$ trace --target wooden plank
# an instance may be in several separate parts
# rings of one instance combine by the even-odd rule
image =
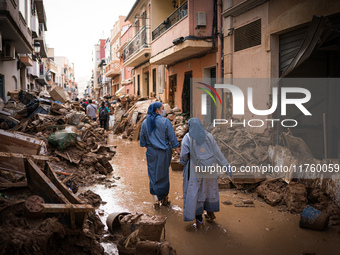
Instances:
[[[67,187],[58,180],[50,163],[45,164],[45,170],[48,176],[39,169],[34,163],[31,159],[25,159],[25,168],[28,185],[28,188],[33,192],[43,197],[46,202],[59,205],[59,207],[66,208],[68,213],[64,215],[71,226],[74,230],[77,226],[82,228],[85,220],[87,216],[87,212],[93,210],[93,206],[81,204],[81,201],[71,193]],[[77,213],[73,216],[69,213]],[[54,210],[60,210],[59,208]]]
[[[66,187],[64,183],[59,181],[55,172],[52,165],[48,161],[45,165],[45,172],[46,174],[52,182],[62,193],[68,200],[70,202],[74,205],[81,205],[82,201],[77,197]],[[69,215],[70,217],[72,228],[75,228],[76,224],[82,227],[86,219],[87,215],[86,211],[85,213],[80,212],[75,215],[71,214]],[[91,208],[93,209],[92,205]]]
[[[255,205],[253,204],[234,204],[234,207],[255,207]]]
[[[43,141],[28,135],[17,132],[11,132],[3,130],[0,130],[0,152],[19,153],[25,151],[26,154],[38,155],[40,152]]]
[[[73,204],[82,204],[81,200],[72,193],[63,183],[59,181],[52,165],[50,164],[52,163],[47,162],[45,166],[45,172],[47,176],[51,181],[61,192],[67,199],[67,200]]]
[[[18,182],[16,183],[0,183],[0,187],[1,189],[6,188],[24,187],[27,187],[28,186],[27,182]]]
[[[55,157],[44,156],[36,155],[30,155],[15,153],[0,152],[0,170],[2,170],[14,173],[21,174],[25,175],[25,170],[24,159],[26,158],[30,158],[34,160],[42,161],[55,160],[59,161],[59,159]]]
[[[43,212],[44,213],[78,213],[82,212],[85,213],[90,212],[94,209],[93,208],[91,205],[83,204],[73,205],[75,204],[55,204],[45,203],[41,204],[44,207]]]
[[[46,202],[55,203],[61,203],[70,204],[70,203],[67,199],[62,193],[51,181],[39,168],[31,159],[25,159],[25,168],[26,176],[28,184],[28,188],[33,192],[42,197],[43,197]]]
[[[35,155],[24,154],[14,153],[0,152],[0,157],[9,158],[17,158],[21,159],[30,158],[36,160],[41,160],[46,161],[51,160],[55,160],[59,161],[58,158],[49,156]]]

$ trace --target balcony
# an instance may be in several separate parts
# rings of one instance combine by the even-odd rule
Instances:
[[[212,42],[209,38],[212,33],[213,12],[214,14],[213,5],[208,1],[200,1],[199,5],[193,4],[193,0],[190,0],[185,2],[173,12],[169,13],[172,7],[161,5],[154,8],[153,13],[159,13],[166,7],[170,16],[165,16],[166,12],[163,11],[164,17],[159,17],[158,22],[160,23],[152,32],[152,36],[150,64],[159,65],[171,65],[184,59],[195,57],[211,50]],[[197,24],[196,17],[197,13],[202,11],[203,10],[206,15],[205,24],[198,27]]]
[[[37,42],[38,40],[41,46],[40,51],[40,56],[43,58],[47,58],[47,48],[45,36],[44,24],[42,23],[40,23],[39,26],[39,31],[38,38],[35,39]]]
[[[130,25],[127,30],[123,33],[120,39],[120,45],[116,51],[118,53],[119,51],[119,54],[123,54],[124,51],[124,47],[129,43],[131,38],[132,38],[132,33],[133,27]]]
[[[26,66],[33,66],[33,60],[31,56],[29,55],[20,55],[20,62],[21,62]]]
[[[29,28],[28,30],[26,21],[22,17],[21,13],[19,13],[19,9],[17,5],[18,1],[3,0],[5,1],[0,1],[0,19],[1,35],[2,45],[4,46],[5,42],[11,42],[15,48],[15,52],[21,54],[30,53],[33,51],[32,42],[32,35]]]
[[[35,80],[41,85],[48,85],[47,79],[47,75],[45,66],[42,62],[42,64],[40,64],[39,69],[39,75],[37,79]]]
[[[150,55],[151,51],[149,40],[149,30],[150,29],[145,26],[143,28],[138,31],[138,32],[124,48],[123,55],[124,66],[129,67],[134,67],[148,60]]]
[[[110,61],[110,63],[106,66],[105,71],[105,76],[108,77],[115,77],[113,76],[118,75],[122,72],[121,71],[120,61],[116,60],[112,61]]]
[[[32,38],[37,38],[39,33],[39,24],[38,17],[34,15],[31,18],[31,24]]]
[[[189,3],[185,2],[164,20],[156,29],[152,31],[152,41],[153,41],[159,37],[177,23],[184,18],[188,16],[188,4]]]

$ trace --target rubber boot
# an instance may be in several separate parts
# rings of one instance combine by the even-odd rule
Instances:
[[[154,209],[157,209],[155,210],[159,209],[160,205],[160,203],[158,199],[157,195],[152,195],[154,204],[153,205]]]

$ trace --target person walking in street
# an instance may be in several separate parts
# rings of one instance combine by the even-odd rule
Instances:
[[[160,205],[166,206],[168,203],[168,195],[170,186],[169,179],[169,168],[172,156],[172,149],[175,149],[178,154],[180,153],[179,143],[178,142],[174,130],[170,121],[166,118],[164,118],[164,106],[159,102],[154,102],[149,106],[146,119],[143,121],[140,136],[140,147],[147,147],[146,153],[149,181],[150,194],[153,195],[154,203],[154,208],[158,209]]]
[[[106,131],[107,129],[107,125],[109,114],[109,110],[104,101],[102,101],[101,106],[100,108],[99,106],[99,115],[100,127],[105,129]]]
[[[83,99],[81,104],[83,108],[83,109],[86,113],[86,109],[88,105],[88,101],[87,103],[86,99]]]
[[[93,103],[91,99],[89,100],[89,104],[86,108],[86,113],[92,120],[96,121],[97,117],[96,114],[97,110],[97,106]]]
[[[219,194],[217,176],[216,171],[212,172],[205,172],[208,166],[212,166],[217,167],[216,162],[217,163],[230,173],[230,168],[227,161],[221,151],[215,140],[211,134],[205,131],[200,119],[196,118],[191,118],[189,121],[189,132],[184,137],[181,144],[180,164],[185,165],[183,172],[183,207],[184,221],[192,221],[196,219],[196,227],[200,230],[203,226],[203,213],[205,209],[208,213],[204,216],[210,221],[213,221],[216,217],[213,212],[219,212]]]

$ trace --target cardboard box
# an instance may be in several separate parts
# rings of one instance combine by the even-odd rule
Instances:
[[[54,88],[50,93],[50,95],[54,101],[61,101],[59,102],[64,103],[68,100],[70,100],[67,94],[63,88],[58,86]]]

